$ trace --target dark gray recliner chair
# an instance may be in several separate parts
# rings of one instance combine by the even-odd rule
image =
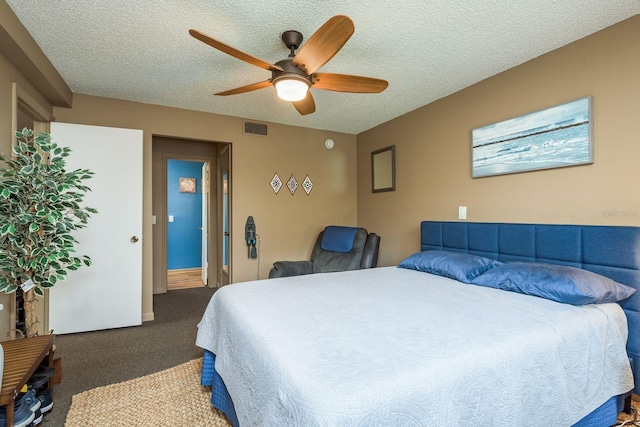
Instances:
[[[316,273],[352,270],[376,267],[380,243],[380,237],[374,233],[368,233],[366,229],[354,227],[327,226],[319,235],[316,241],[309,261],[281,261],[275,262],[269,274],[269,278],[284,277]]]

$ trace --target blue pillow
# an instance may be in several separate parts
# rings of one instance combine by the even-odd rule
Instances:
[[[434,250],[416,253],[408,257],[401,262],[397,267],[416,270],[434,274],[454,279],[467,284],[476,277],[497,266],[502,265],[501,262],[472,254]]]
[[[567,266],[528,262],[508,262],[487,272],[476,278],[471,282],[476,285],[491,287],[540,297],[563,303],[578,305],[617,302],[628,298],[635,292],[634,288],[621,284],[601,275],[589,271]]]
[[[331,226],[327,226],[324,231],[323,237],[321,243],[321,248],[326,251],[329,251],[345,253],[351,252],[352,251],[358,229],[357,227]]]

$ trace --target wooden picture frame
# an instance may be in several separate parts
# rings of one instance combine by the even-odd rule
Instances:
[[[372,191],[373,193],[395,191],[395,144],[387,147],[371,152],[371,163]]]

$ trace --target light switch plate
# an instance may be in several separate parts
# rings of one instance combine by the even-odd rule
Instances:
[[[459,206],[458,218],[461,219],[467,219],[467,207],[465,206]]]
[[[168,218],[168,222],[174,222],[174,215],[169,215]]]

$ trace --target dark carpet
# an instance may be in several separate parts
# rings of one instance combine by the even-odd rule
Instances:
[[[203,350],[195,346],[197,325],[215,289],[203,287],[199,288],[175,290],[164,294],[154,295],[154,321],[144,322],[142,326],[55,336],[56,356],[62,357],[62,383],[53,389],[54,406],[42,425],[46,427],[63,427],[73,395],[97,387],[120,382],[147,375],[179,365],[202,356]]]

